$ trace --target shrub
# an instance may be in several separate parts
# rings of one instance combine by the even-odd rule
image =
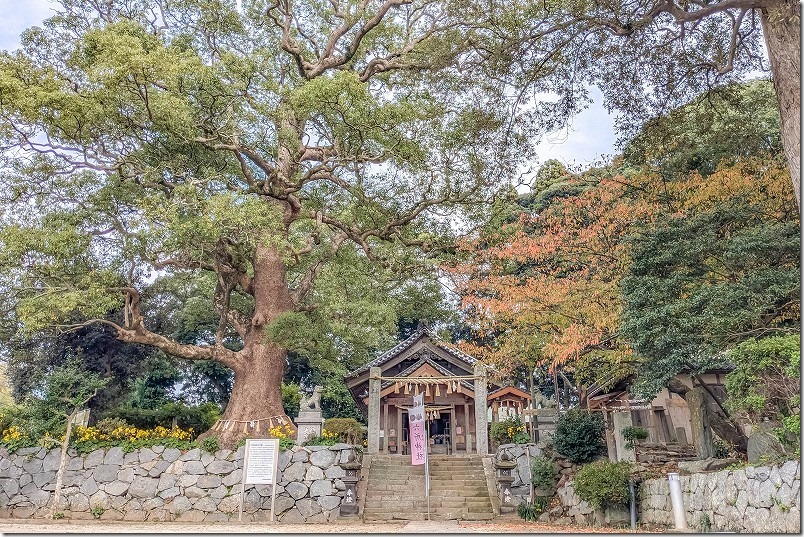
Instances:
[[[583,466],[576,475],[574,481],[574,489],[579,498],[586,501],[595,508],[602,508],[615,505],[626,505],[630,500],[629,483],[631,468],[631,463],[623,462],[598,461]]]
[[[0,444],[6,448],[9,453],[12,453],[20,448],[33,446],[35,443],[29,435],[22,429],[12,425],[2,431],[2,435],[0,438]]]
[[[121,407],[105,412],[104,418],[119,418],[137,428],[150,429],[160,426],[171,428],[175,417],[177,427],[184,429],[192,429],[200,433],[209,429],[220,418],[220,408],[213,403],[208,402],[197,406],[189,406],[182,403],[169,403],[155,409],[146,409],[130,407]]]
[[[321,436],[314,436],[306,440],[303,445],[308,446],[331,446],[339,442],[340,438],[339,434],[330,432],[323,428]]]
[[[714,458],[721,459],[729,458],[734,451],[734,449],[730,443],[718,437],[713,437],[714,454]]]
[[[131,427],[133,426],[121,418],[113,417],[109,417],[98,421],[95,425],[95,429],[102,435],[110,435],[114,431],[118,429],[123,429]]]
[[[302,394],[299,385],[294,383],[287,384],[283,383],[281,385],[281,391],[282,405],[286,415],[294,419],[298,416],[300,408],[300,402],[302,398]]]
[[[109,379],[101,379],[96,375],[83,369],[73,360],[54,369],[36,382],[40,386],[32,393],[28,395],[22,404],[2,407],[2,422],[6,446],[10,449],[17,449],[25,444],[32,446],[37,444],[45,446],[58,444],[58,438],[66,432],[67,418],[73,409],[83,407],[96,391],[104,387]]]
[[[200,448],[209,453],[213,454],[220,449],[218,437],[216,436],[209,436],[200,441],[199,446]]]
[[[634,440],[642,440],[648,438],[648,432],[645,428],[637,427],[630,426],[626,427],[622,430],[622,435],[626,442],[624,446],[625,448],[630,450],[634,449]]]
[[[554,461],[546,457],[541,456],[534,458],[531,464],[531,481],[535,487],[542,489],[549,489],[553,486],[555,478],[559,470]]]
[[[524,425],[518,416],[513,416],[492,424],[490,430],[490,434],[492,439],[500,444],[514,443],[521,444],[527,443],[529,439]]]
[[[549,502],[549,498],[545,497],[535,497],[533,504],[520,503],[517,509],[518,515],[523,519],[529,521],[535,521],[545,510]]]
[[[365,427],[354,418],[330,418],[325,420],[323,429],[338,436],[338,441],[356,446],[362,442],[365,432]]]
[[[602,418],[599,414],[593,414],[585,410],[576,408],[568,411],[559,417],[554,436],[554,446],[557,451],[575,463],[583,463],[591,461],[600,451],[602,447],[602,436],[606,427]]]
[[[733,412],[754,422],[761,422],[766,418],[781,422],[782,426],[776,430],[777,435],[789,451],[798,451],[800,447],[800,340],[799,334],[745,340],[727,353],[729,359],[736,368],[726,376],[726,387],[728,394],[726,405]]]

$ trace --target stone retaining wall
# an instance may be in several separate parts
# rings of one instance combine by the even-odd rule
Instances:
[[[572,479],[580,466],[560,457],[555,461],[558,468],[557,480],[554,487],[548,491],[535,490],[535,495],[557,496],[559,502],[538,518],[542,522],[552,522],[564,525],[573,523],[584,526],[594,524],[620,524],[628,521],[628,512],[622,509],[609,509],[598,513],[590,505],[575,494]],[[544,445],[540,443],[521,445],[507,444],[499,447],[496,457],[499,461],[501,452],[506,451],[518,463],[512,470],[513,481],[511,486],[512,504],[528,503],[530,493],[531,471],[528,461],[528,451],[531,459],[543,455]]]
[[[687,524],[690,528],[718,530],[757,533],[782,532],[800,533],[800,462],[789,461],[778,467],[747,467],[737,470],[726,470],[710,473],[701,473],[680,477]],[[643,482],[640,488],[640,521],[644,523],[673,526],[674,524],[667,477]]]
[[[511,485],[510,490],[512,497],[512,504],[517,505],[523,502],[527,503],[529,498],[531,478],[531,470],[528,461],[528,453],[529,451],[531,461],[534,457],[542,456],[542,445],[534,444],[503,444],[498,447],[494,460],[499,460],[502,453],[507,452],[512,459],[516,461],[517,466],[513,468],[511,474],[514,479]],[[501,486],[497,483],[497,491],[499,496]]]
[[[224,450],[211,454],[196,448],[188,451],[157,446],[126,453],[120,448],[100,449],[82,456],[71,449],[64,474],[59,510],[68,518],[77,519],[187,521],[236,521],[238,516],[244,447],[236,451]],[[353,456],[359,461],[361,454],[347,444],[331,446],[296,446],[279,454],[275,507],[278,521],[288,523],[332,521],[338,517],[346,486],[341,479],[347,474],[339,465]],[[23,448],[12,454],[0,447],[0,518],[50,518],[61,449]],[[243,509],[243,521],[269,520],[272,487],[268,485],[246,485]]]

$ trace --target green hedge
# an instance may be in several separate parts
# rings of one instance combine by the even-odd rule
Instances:
[[[116,418],[123,419],[129,424],[142,429],[151,429],[157,426],[170,428],[175,417],[179,428],[186,430],[192,428],[195,434],[199,434],[209,429],[220,418],[220,409],[215,403],[204,403],[198,406],[190,406],[180,403],[170,403],[156,409],[145,409],[129,407],[121,407],[104,412],[103,418]]]

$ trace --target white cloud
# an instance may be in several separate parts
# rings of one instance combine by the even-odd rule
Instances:
[[[614,151],[615,137],[612,118],[602,106],[602,96],[598,88],[591,88],[591,94],[594,101],[587,109],[571,120],[569,126],[546,136],[536,147],[538,163],[534,163],[534,168],[549,159],[557,159],[572,168],[585,168],[597,161],[604,155],[611,155]],[[4,13],[0,20],[0,50],[13,50],[19,47],[19,35],[29,27],[39,25],[46,18],[54,14],[55,5],[51,0],[28,0],[24,2],[17,0],[0,0],[0,13]]]
[[[596,88],[592,88],[590,92],[594,102],[585,110],[570,120],[569,125],[565,128],[547,135],[536,147],[538,162],[542,163],[550,159],[555,159],[574,169],[579,168],[583,169],[605,156],[613,155],[616,138],[614,130],[614,119],[602,105],[602,93]]]
[[[0,19],[0,50],[13,50],[20,47],[20,34],[29,27],[40,25],[43,20],[54,14],[54,4],[48,0],[28,0],[24,1],[14,0],[0,0],[0,11],[3,15]]]

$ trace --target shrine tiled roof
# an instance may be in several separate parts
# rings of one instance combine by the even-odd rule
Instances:
[[[348,373],[345,377],[345,379],[353,378],[367,371],[371,368],[380,366],[411,347],[422,337],[427,336],[437,347],[441,349],[470,366],[474,366],[477,361],[476,359],[442,340],[427,326],[421,325],[413,333],[410,337],[402,341],[370,362],[363,366]]]

